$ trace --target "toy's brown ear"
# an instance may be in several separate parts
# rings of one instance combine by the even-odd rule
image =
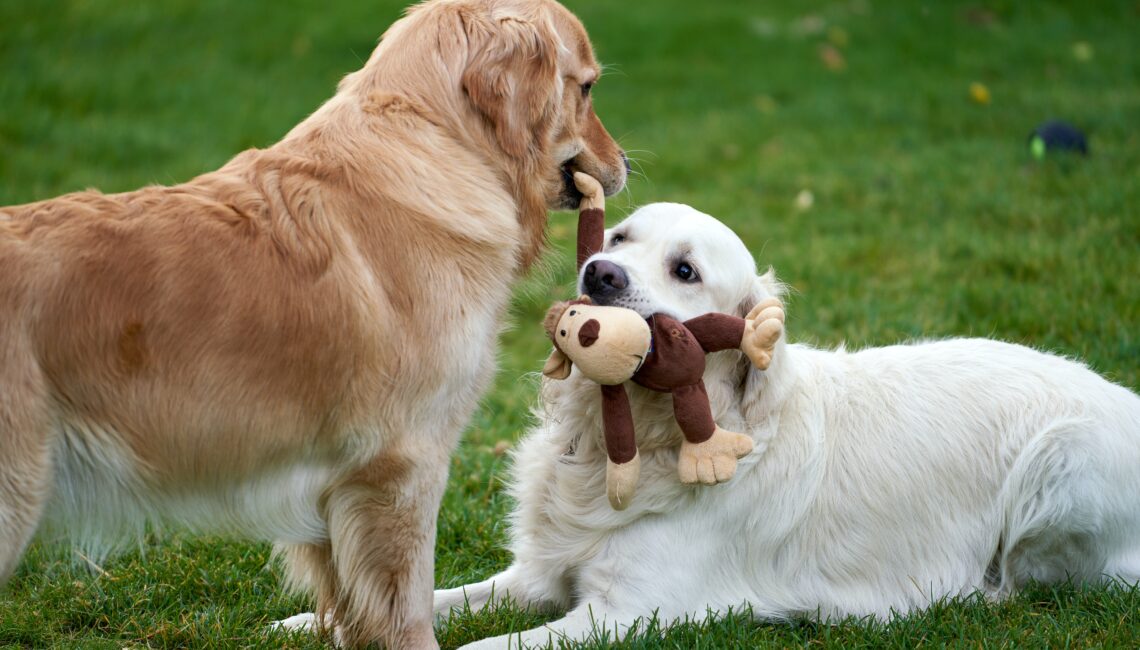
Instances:
[[[548,359],[542,371],[544,376],[554,379],[560,380],[565,379],[570,375],[572,366],[570,359],[560,350],[555,348]]]
[[[553,341],[555,340],[555,330],[565,311],[570,307],[574,305],[588,305],[592,304],[588,296],[584,295],[578,299],[569,301],[562,301],[554,303],[548,310],[544,317],[543,324],[543,328],[549,338]]]
[[[558,323],[566,309],[571,305],[566,301],[561,301],[552,305],[544,317],[543,324],[544,331],[553,342],[555,339],[554,333]]]

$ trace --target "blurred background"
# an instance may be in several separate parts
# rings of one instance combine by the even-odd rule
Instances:
[[[584,20],[606,71],[594,94],[598,114],[635,160],[630,188],[609,203],[610,224],[647,201],[682,201],[720,218],[742,235],[763,269],[771,264],[790,286],[788,334],[794,342],[861,347],[928,337],[991,336],[1086,359],[1097,370],[1135,390],[1140,384],[1140,55],[1136,39],[1140,2],[898,2],[855,0],[796,2],[570,0],[566,4]],[[40,0],[0,3],[0,205],[27,202],[93,186],[108,192],[182,181],[217,167],[243,148],[268,146],[331,95],[340,76],[359,67],[405,3],[386,1]],[[247,638],[264,619],[290,614],[302,602],[277,595],[273,571],[263,571],[269,547],[178,536],[101,569],[115,578],[99,580],[40,548],[0,600],[0,644],[34,645],[121,642],[180,646]],[[547,345],[538,323],[549,301],[572,294],[574,213],[551,215],[552,246],[543,264],[520,285],[504,337],[501,372],[457,455],[441,520],[438,582],[447,586],[486,576],[508,562],[500,545],[508,503],[501,493],[505,449],[525,431]],[[1089,155],[1030,152],[1029,135],[1041,122],[1060,118],[1075,124],[1088,136]],[[445,632],[444,644],[508,629],[509,612],[489,623],[470,619]]]

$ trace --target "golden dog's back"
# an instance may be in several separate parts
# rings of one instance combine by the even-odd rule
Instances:
[[[195,467],[178,468],[196,474],[213,465],[219,471],[256,459],[242,457],[242,446],[219,445],[217,437],[271,434],[286,422],[311,436],[322,430],[313,417],[330,411],[349,381],[348,360],[360,353],[359,306],[351,306],[334,283],[321,281],[330,270],[329,257],[291,249],[243,178],[215,173],[181,186],[149,188],[117,195],[83,192],[2,210],[9,217],[0,254],[8,270],[0,280],[7,296],[2,318],[23,327],[35,359],[62,418],[95,422],[115,432],[148,467],[177,469],[171,465],[192,459]],[[284,414],[295,411],[272,425],[231,416],[240,411]]]

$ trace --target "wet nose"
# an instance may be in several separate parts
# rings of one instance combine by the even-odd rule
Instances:
[[[584,270],[583,284],[587,294],[594,299],[610,297],[625,289],[628,285],[629,279],[624,270],[616,264],[605,260],[596,260],[589,263]]]

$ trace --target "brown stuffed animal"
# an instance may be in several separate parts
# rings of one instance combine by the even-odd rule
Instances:
[[[702,378],[706,353],[741,348],[758,369],[766,369],[783,327],[784,314],[779,299],[772,298],[757,304],[745,319],[725,314],[708,314],[682,322],[660,313],[644,319],[635,311],[620,307],[595,306],[584,296],[575,301],[556,303],[548,312],[543,324],[555,347],[542,372],[550,378],[565,379],[574,364],[588,378],[602,385],[604,433],[607,451],[607,494],[613,508],[623,510],[630,502],[639,476],[639,459],[630,407],[623,383],[628,380],[650,389],[672,394],[675,417],[685,437],[677,464],[681,482],[713,484],[731,479],[738,459],[753,450],[751,438],[719,428],[714,422]],[[578,233],[578,267],[601,247],[604,228],[603,196],[600,183],[579,172],[574,181],[583,194]]]

